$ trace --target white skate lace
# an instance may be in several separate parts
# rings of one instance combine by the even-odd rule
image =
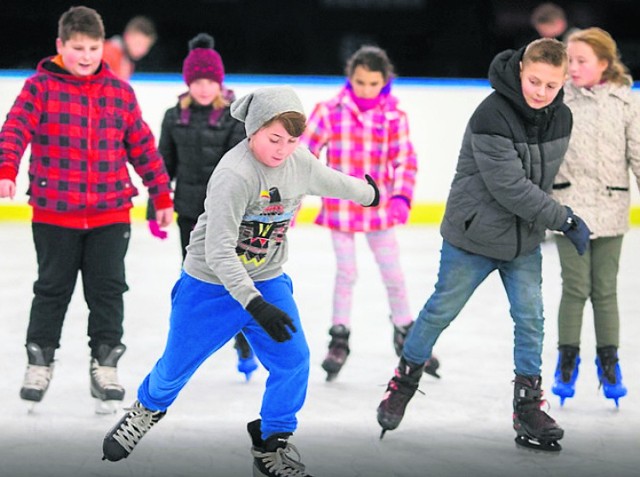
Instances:
[[[293,444],[287,443],[286,447],[277,449],[273,452],[261,452],[252,448],[251,452],[254,457],[259,459],[263,462],[265,466],[273,475],[285,477],[303,477],[308,476],[305,471],[305,466],[300,461],[301,456],[297,449]],[[296,459],[289,455],[287,455],[294,452]]]
[[[92,376],[101,389],[124,389],[118,382],[117,369],[116,367],[100,366],[96,359],[92,363],[91,370]]]
[[[40,390],[46,390],[52,377],[52,367],[50,366],[28,365],[25,375],[23,386],[24,388]]]
[[[130,413],[112,437],[130,454],[133,449],[150,428],[159,420],[160,411],[151,411],[134,404],[134,407],[124,409]]]

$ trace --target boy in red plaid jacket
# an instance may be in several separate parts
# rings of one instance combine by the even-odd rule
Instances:
[[[174,214],[169,179],[149,128],[143,120],[134,92],[128,84],[115,76],[102,61],[104,28],[101,17],[94,9],[74,6],[60,17],[56,43],[57,55],[40,61],[35,74],[28,78],[10,111],[0,133],[0,198],[14,198],[19,164],[27,145],[31,145],[28,196],[33,210],[32,229],[38,264],[38,271],[26,340],[28,365],[20,395],[25,400],[39,403],[47,389],[52,376],[54,352],[59,347],[63,321],[80,271],[89,312],[88,327],[92,395],[102,401],[121,401],[125,393],[117,378],[116,365],[125,348],[121,341],[123,333],[123,294],[126,290],[124,260],[129,241],[131,199],[138,194],[129,174],[127,164],[131,164],[147,189],[157,211],[157,221],[162,227],[169,225]]]

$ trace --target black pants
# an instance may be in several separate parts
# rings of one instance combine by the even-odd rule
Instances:
[[[42,347],[59,347],[64,318],[76,284],[78,272],[82,273],[84,297],[89,309],[88,328],[89,343],[93,357],[100,344],[116,345],[121,343],[123,332],[122,326],[124,314],[123,293],[128,290],[125,278],[125,266],[124,261],[130,238],[130,224],[115,224],[86,230],[65,228],[46,224],[32,223],[32,229],[38,264],[38,276],[33,288],[34,294],[27,333],[27,343],[33,342]]]
[[[188,217],[178,215],[177,219],[177,223],[180,231],[180,235],[182,251],[183,262],[186,257],[186,247],[188,246],[190,239],[190,235],[195,226],[197,222],[197,218],[195,219]]]

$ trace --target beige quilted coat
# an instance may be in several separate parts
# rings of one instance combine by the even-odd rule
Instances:
[[[573,126],[568,151],[555,179],[553,187],[553,197],[562,203],[571,207],[578,216],[582,217],[592,231],[592,238],[622,235],[629,229],[630,188],[630,171],[633,173],[640,188],[640,94],[626,87],[606,82],[591,89],[577,88],[569,82],[565,86],[565,102],[571,109],[573,116]]]

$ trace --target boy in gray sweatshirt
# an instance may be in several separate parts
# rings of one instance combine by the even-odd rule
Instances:
[[[287,229],[305,194],[327,196],[352,200],[365,206],[377,206],[379,194],[375,183],[368,175],[364,181],[341,173],[322,164],[305,148],[299,145],[299,137],[307,125],[300,99],[290,87],[268,87],[259,89],[233,103],[231,107],[232,116],[245,123],[247,138],[227,153],[222,159],[209,180],[204,211],[193,230],[182,273],[172,292],[171,326],[165,352],[138,389],[138,399],[106,436],[103,445],[104,458],[114,461],[127,457],[145,433],[163,416],[199,365],[240,331],[244,333],[259,359],[269,371],[259,419],[249,423],[247,427],[253,441],[254,475],[306,475],[303,465],[288,454],[292,447],[287,440],[297,427],[296,414],[304,404],[309,374],[309,352],[292,292],[291,279],[282,270],[288,252]]]

